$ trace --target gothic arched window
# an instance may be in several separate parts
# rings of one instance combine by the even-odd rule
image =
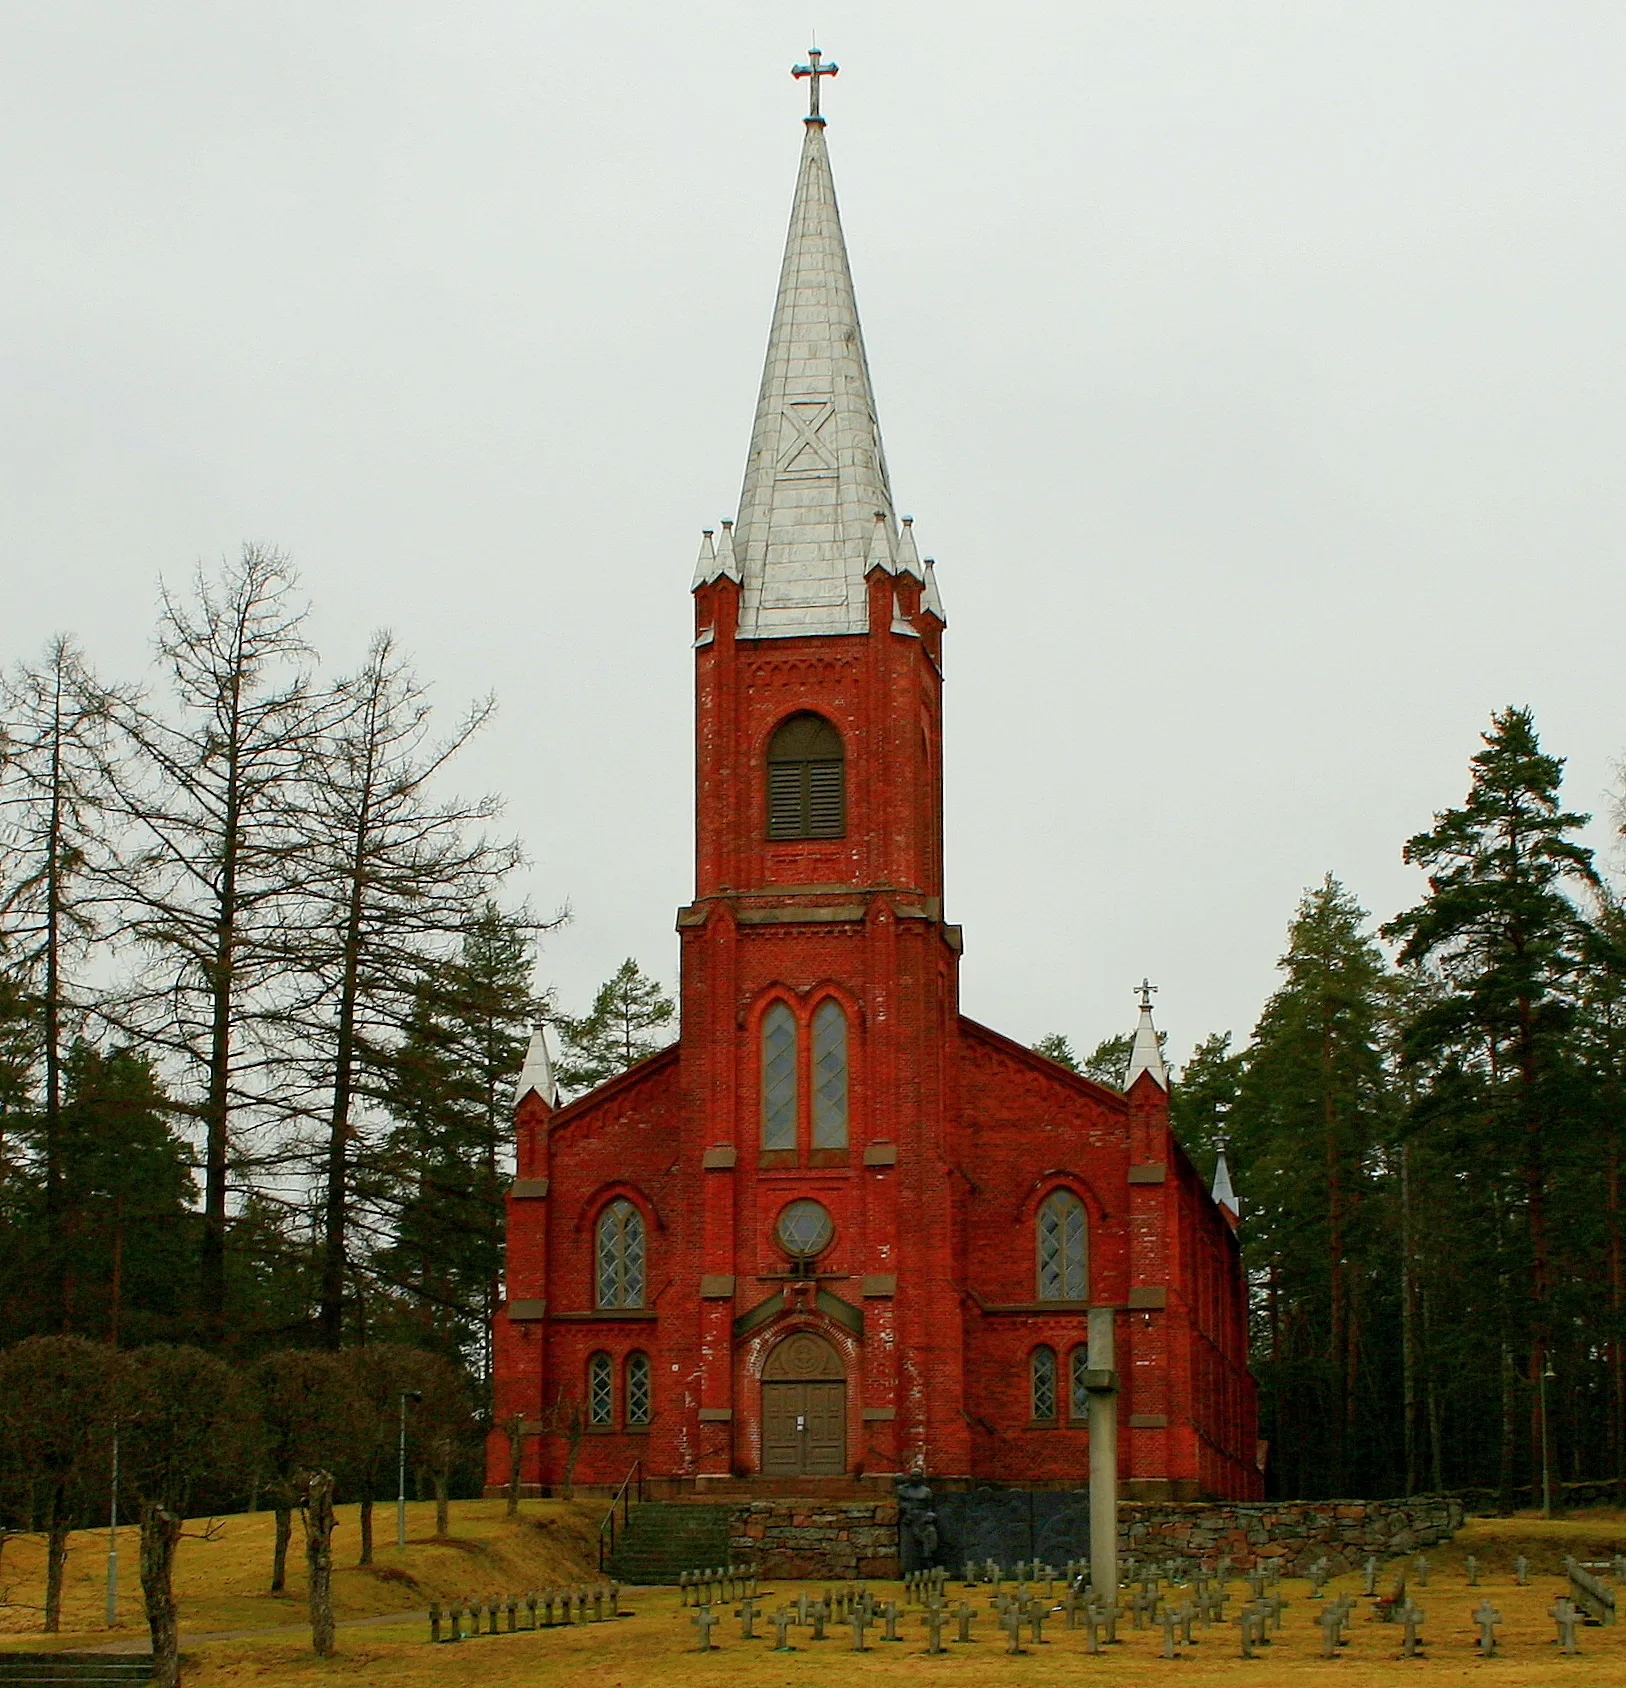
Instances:
[[[848,1141],[848,1027],[846,1015],[837,1000],[826,998],[814,1013],[812,1027],[812,1148],[817,1149],[844,1149]]]
[[[600,1351],[590,1357],[588,1369],[589,1422],[596,1426],[607,1426],[613,1423],[613,1363],[608,1353]]]
[[[1057,1407],[1057,1368],[1055,1351],[1048,1346],[1042,1345],[1033,1350],[1030,1360],[1030,1382],[1031,1416],[1034,1421],[1046,1422],[1055,1420]]]
[[[809,711],[790,716],[773,734],[767,750],[767,835],[770,840],[842,837],[845,833],[844,754],[839,733],[827,719]]]
[[[1070,1353],[1070,1387],[1069,1416],[1072,1420],[1081,1422],[1087,1419],[1089,1398],[1086,1382],[1088,1367],[1088,1352],[1085,1345],[1079,1344]]]
[[[1040,1300],[1086,1301],[1087,1297],[1087,1230],[1084,1206],[1077,1196],[1066,1190],[1058,1190],[1048,1197],[1039,1210],[1037,1225],[1037,1293]]]
[[[646,1276],[644,1219],[637,1207],[629,1200],[621,1198],[610,1203],[601,1214],[597,1228],[597,1305],[602,1308],[638,1308],[644,1305]]]
[[[776,1001],[763,1016],[761,1062],[762,1115],[761,1147],[765,1151],[795,1151],[797,1147],[797,1027],[794,1015],[787,1003]]]
[[[652,1394],[650,1361],[646,1353],[635,1351],[628,1356],[625,1368],[625,1425],[630,1426],[647,1426],[652,1416]]]

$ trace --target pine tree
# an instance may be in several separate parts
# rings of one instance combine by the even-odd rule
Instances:
[[[1050,1033],[1038,1040],[1032,1047],[1034,1051],[1075,1073],[1080,1071],[1078,1059],[1067,1037],[1060,1033]]]
[[[1262,1012],[1242,1070],[1231,1120],[1238,1172],[1248,1192],[1241,1229],[1251,1263],[1266,1274],[1266,1319],[1258,1367],[1280,1480],[1291,1494],[1349,1493],[1372,1479],[1371,1452],[1358,1447],[1357,1420],[1366,1355],[1363,1334],[1385,1278],[1373,1268],[1377,1235],[1378,1151],[1392,1133],[1392,1105],[1382,1049],[1392,989],[1384,958],[1366,929],[1367,915],[1330,875],[1301,900],[1280,965],[1287,979]]]
[[[1431,1073],[1432,1109],[1473,1118],[1471,1153],[1490,1194],[1502,1284],[1503,1359],[1501,1489],[1507,1499],[1513,1478],[1516,1349],[1524,1352],[1534,1449],[1541,1441],[1534,1417],[1553,1346],[1555,1270],[1551,1202],[1555,1166],[1564,1159],[1567,1113],[1577,1090],[1572,1037],[1590,942],[1590,925],[1573,897],[1600,886],[1590,851],[1573,837],[1589,818],[1563,809],[1560,798],[1563,762],[1542,752],[1530,709],[1499,711],[1472,762],[1471,787],[1463,806],[1436,814],[1434,827],[1408,841],[1404,859],[1428,871],[1428,895],[1384,929],[1401,942],[1401,963],[1434,971],[1441,985],[1407,1027],[1406,1056]]]
[[[588,1013],[581,1018],[560,1020],[562,1050],[557,1072],[562,1085],[581,1092],[592,1088],[665,1046],[662,1040],[650,1035],[672,1023],[676,1013],[675,1004],[656,981],[643,974],[636,961],[629,957],[600,988]]]
[[[1198,1042],[1172,1086],[1170,1101],[1171,1128],[1207,1185],[1213,1178],[1219,1150],[1228,1143],[1229,1117],[1239,1086],[1243,1057],[1230,1051],[1231,1033],[1212,1034]]]
[[[415,1340],[451,1354],[475,1359],[483,1376],[490,1373],[490,1332],[501,1269],[514,1080],[522,1064],[530,1028],[546,1008],[530,987],[534,962],[533,923],[488,903],[469,927],[457,957],[426,970],[400,1046],[389,1056],[389,1110],[396,1121],[380,1154],[394,1242],[377,1256],[374,1269],[411,1298]]]

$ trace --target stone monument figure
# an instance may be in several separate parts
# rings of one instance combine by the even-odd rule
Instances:
[[[936,1511],[932,1507],[933,1496],[923,1469],[917,1467],[914,1471],[895,1480],[895,1490],[899,1511],[900,1556],[905,1570],[926,1569],[935,1566],[939,1539]]]

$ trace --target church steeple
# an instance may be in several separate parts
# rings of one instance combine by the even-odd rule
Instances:
[[[1141,998],[1137,1028],[1134,1036],[1124,1086],[1126,1092],[1131,1089],[1141,1074],[1148,1074],[1161,1089],[1167,1092],[1169,1088],[1167,1068],[1162,1055],[1159,1035],[1154,1023],[1150,998],[1157,988],[1145,979],[1136,989]]]
[[[865,575],[875,565],[877,540],[888,572],[895,568],[898,533],[858,314],[817,97],[819,81],[835,71],[814,53],[795,73],[809,79],[813,92],[733,544],[742,583],[738,638],[865,633],[870,624]]]

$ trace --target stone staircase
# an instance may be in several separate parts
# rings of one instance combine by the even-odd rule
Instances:
[[[682,1572],[723,1566],[729,1562],[729,1520],[733,1508],[727,1505],[650,1501],[633,1507],[628,1524],[619,1532],[607,1572],[621,1583],[646,1585],[675,1584]]]
[[[149,1683],[152,1676],[151,1654],[123,1655],[60,1652],[56,1653],[0,1653],[0,1684],[65,1684],[86,1685]]]

